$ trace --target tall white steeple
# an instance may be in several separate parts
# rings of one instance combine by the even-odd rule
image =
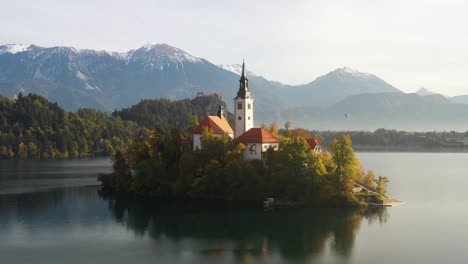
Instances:
[[[252,128],[254,123],[253,106],[253,102],[254,100],[251,96],[248,86],[248,79],[246,78],[245,63],[244,61],[242,67],[242,72],[240,80],[239,90],[235,99],[234,97],[234,106],[235,124],[234,137],[237,138],[245,132]]]

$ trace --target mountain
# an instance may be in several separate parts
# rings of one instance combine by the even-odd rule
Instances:
[[[207,93],[217,93],[224,98],[228,105],[229,110],[232,106],[232,100],[238,88],[238,75],[213,64],[204,59],[195,57],[180,49],[164,44],[146,45],[138,49],[121,53],[115,52],[88,50],[82,50],[71,47],[56,47],[46,48],[33,45],[20,45],[11,44],[0,46],[0,93],[13,98],[19,94],[35,93],[43,96],[52,101],[57,101],[61,106],[70,111],[75,111],[79,108],[86,107],[107,111],[111,111],[136,104],[142,99],[161,98],[176,99],[193,98],[199,91]],[[284,103],[270,90],[269,81],[259,77],[258,81],[252,80],[251,85],[257,99],[257,113],[259,121],[271,122],[279,116]]]
[[[227,105],[227,110],[232,109],[232,100],[238,88],[240,65],[216,65],[202,58],[196,57],[178,48],[165,44],[151,44],[126,52],[117,52],[101,51],[68,47],[41,47],[34,45],[9,44],[0,46],[0,94],[15,98],[20,93],[36,93],[56,102],[65,109],[72,111],[85,107],[108,111],[131,106],[145,99],[165,98],[172,99],[194,98],[197,92],[220,94]],[[423,96],[416,94],[405,94],[375,75],[344,67],[337,69],[317,78],[309,83],[295,86],[269,80],[248,70],[249,86],[255,99],[256,126],[263,123],[292,121],[294,125],[320,129],[349,129],[398,128],[412,130],[418,128],[441,130],[466,129],[464,125],[465,121],[465,105],[452,103],[468,102],[462,97],[447,98],[434,94]]]
[[[467,104],[468,104],[468,95],[458,95],[460,96],[455,96],[450,98],[450,101],[454,103]]]
[[[436,93],[427,89],[422,87],[423,88],[420,88],[417,92],[416,90],[416,94],[423,96],[436,94]]]
[[[437,93],[422,87],[423,88],[420,88],[417,92],[416,90],[416,94],[423,96],[432,95],[440,95],[446,98],[451,98],[448,96],[443,94]]]
[[[441,95],[435,95],[421,96],[415,93],[410,94],[400,93],[384,93],[362,94],[350,96],[333,105],[323,108],[307,108],[297,109],[289,111],[284,114],[287,119],[293,116],[297,117],[296,122],[310,128],[320,130],[374,130],[379,128],[394,129],[410,131],[448,131],[452,130],[463,131],[468,130],[468,105],[458,104],[451,103],[448,99]]]
[[[268,123],[277,120],[283,120],[286,116],[284,116],[285,111],[294,112],[300,115],[302,110],[312,107],[325,107],[336,103],[344,99],[349,96],[367,93],[387,93],[389,92],[402,93],[402,92],[378,77],[372,74],[360,72],[346,67],[335,70],[307,84],[294,86],[290,85],[286,85],[279,82],[272,81],[248,71],[249,84],[252,89],[257,89],[262,92],[262,96],[272,96],[276,100],[280,100],[281,104],[276,109],[282,109],[278,112],[275,112],[274,119],[265,118]],[[232,72],[238,75],[241,73],[241,64],[235,64],[233,65],[220,65],[221,68]],[[289,119],[295,120],[296,116],[286,115]],[[256,97],[258,90],[254,90]]]
[[[21,92],[25,93],[34,92],[57,102],[68,110],[76,110],[81,107],[90,107],[109,111],[114,109],[132,105],[144,98],[156,98],[163,97],[173,99],[193,97],[198,90],[210,93],[231,90],[237,82],[236,74],[223,70],[207,61],[193,56],[181,50],[165,44],[155,45],[146,45],[138,49],[123,53],[89,50],[81,50],[70,47],[59,47],[45,48],[32,45],[26,47],[22,45],[8,45],[0,46],[0,93],[12,97]]]
[[[323,76],[319,77],[315,80],[307,84],[292,88],[288,90],[290,100],[297,98],[299,104],[306,106],[312,106],[321,107],[336,103],[348,96],[359,94],[372,93],[401,92],[399,90],[373,74],[363,73],[347,67],[342,67],[344,68],[337,69]]]
[[[217,66],[204,59],[193,56],[182,50],[165,44],[149,44],[137,49],[126,52],[115,52],[78,49],[71,47],[52,47],[48,48],[31,45],[8,44],[0,47],[0,94],[15,98],[20,93],[35,93],[57,102],[66,109],[72,111],[85,107],[108,111],[130,106],[145,98],[163,98],[174,99],[193,98],[197,92],[218,93],[224,98],[229,107],[233,106],[231,100],[237,89],[240,65],[229,65]],[[268,80],[249,71],[247,72],[251,89],[256,99],[257,122],[271,122],[281,118],[284,110],[305,106],[322,106],[342,100],[348,95],[397,90],[374,75],[362,73],[348,68],[342,68],[334,71],[306,85],[292,86]]]
[[[242,65],[240,64],[225,65],[221,64],[222,65],[218,65],[219,67],[223,69],[231,72],[235,74],[240,76],[242,72]],[[249,78],[252,76],[256,76],[256,74],[255,74],[249,70],[246,70],[246,73]]]
[[[26,51],[30,45],[18,44],[7,44],[5,45],[0,45],[0,54],[7,53],[14,54],[20,52]]]
[[[248,71],[249,81],[252,87],[261,87],[273,93],[287,105],[292,106],[306,106],[323,107],[337,102],[351,95],[369,93],[402,92],[373,74],[363,73],[347,67],[343,67],[335,70],[323,76],[318,77],[317,79],[307,84],[294,86],[268,80],[263,77]],[[241,64],[235,64],[233,65],[220,65],[220,67],[239,75],[241,71]]]

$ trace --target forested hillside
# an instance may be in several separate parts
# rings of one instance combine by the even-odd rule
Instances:
[[[149,129],[169,130],[173,128],[181,128],[184,135],[190,138],[192,129],[198,124],[198,120],[202,120],[208,115],[215,115],[220,101],[218,97],[212,96],[206,96],[189,99],[172,101],[167,99],[143,100],[132,107],[116,111],[112,115],[92,109],[83,108],[74,113],[65,110],[41,96],[35,94],[21,95],[15,100],[0,95],[0,159],[11,158],[62,158],[114,154],[116,150],[124,150],[128,144],[138,135],[148,135]],[[233,120],[232,114],[227,113],[228,119]],[[220,103],[225,106],[225,102]]]
[[[195,126],[198,122],[203,120],[207,115],[216,115],[219,102],[216,97],[197,97],[194,99],[174,100],[174,101],[166,99],[148,99],[142,100],[137,104],[132,107],[113,112],[113,117],[119,117],[124,120],[131,120],[148,129],[159,128],[169,129],[170,128],[185,128],[189,129]],[[226,105],[222,100],[221,102],[227,115],[228,120],[233,127],[233,115],[226,111]],[[191,130],[186,132],[190,134]]]
[[[0,158],[59,158],[76,157],[103,154],[113,154],[115,150],[123,149],[127,143],[138,134],[144,134],[148,131],[131,121],[125,121],[116,116],[111,116],[93,109],[80,109],[75,113],[68,112],[59,107],[56,103],[52,103],[39,95],[31,94],[24,96],[20,94],[16,101],[0,95]]]

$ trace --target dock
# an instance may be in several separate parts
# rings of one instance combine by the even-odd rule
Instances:
[[[376,206],[387,207],[391,207],[399,205],[406,204],[406,202],[392,199],[386,198],[383,201],[383,203],[367,203],[368,206]]]
[[[406,202],[388,198],[388,197],[377,192],[377,190],[368,186],[367,186],[362,182],[355,180],[354,181],[355,186],[354,188],[355,192],[359,192],[364,191],[378,196],[382,198],[382,202],[381,203],[369,202],[368,200],[367,205],[370,206],[374,206],[391,207],[399,205],[405,204]]]

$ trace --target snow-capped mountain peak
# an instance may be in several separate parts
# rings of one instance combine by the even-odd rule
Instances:
[[[233,64],[229,65],[225,64],[220,64],[222,65],[218,65],[219,67],[223,69],[234,73],[240,76],[242,72],[242,65],[240,64]],[[247,78],[250,74],[250,76],[256,76],[255,74],[248,70],[247,71]]]
[[[3,45],[0,45],[0,55],[6,53],[14,54],[28,51],[39,51],[37,52],[46,51],[51,53],[49,54],[70,54],[70,53],[78,55],[108,55],[128,62],[132,60],[144,61],[149,60],[154,64],[155,62],[167,59],[172,62],[181,63],[187,62],[194,63],[200,63],[204,60],[191,55],[184,51],[166,44],[147,44],[135,50],[131,50],[127,52],[113,52],[102,50],[82,49],[64,46],[58,46],[47,48],[26,44],[7,44]]]
[[[359,78],[366,79],[373,75],[372,74],[360,72],[360,71],[348,67],[344,67],[336,70],[334,72],[341,75],[352,76],[356,78]]]
[[[142,56],[154,58],[155,57],[160,58],[165,57],[172,61],[177,62],[183,62],[187,61],[193,63],[201,63],[202,59],[195,57],[180,49],[174,47],[167,44],[146,44],[139,49],[133,50],[128,52],[128,58],[137,58]]]
[[[436,95],[440,95],[446,98],[450,98],[450,96],[449,96],[435,92],[432,91],[423,87],[421,88],[420,89],[416,91],[416,95],[417,94],[421,96]]]
[[[28,48],[32,45],[26,44],[6,44],[4,45],[0,45],[0,54],[7,53],[15,54],[19,52],[23,52],[28,50]]]
[[[218,65],[219,67],[223,69],[234,73],[238,75],[240,75],[242,71],[242,65],[238,64],[225,65],[221,64],[222,65]]]
[[[427,89],[423,87],[421,88],[415,92],[419,95],[424,96],[435,94],[434,92]]]

